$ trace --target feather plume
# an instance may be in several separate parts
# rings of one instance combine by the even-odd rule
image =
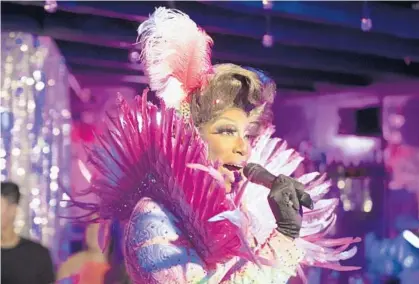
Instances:
[[[244,237],[247,229],[232,222],[236,219],[221,218],[214,222],[207,221],[212,217],[234,210],[235,206],[227,196],[222,175],[215,170],[218,166],[207,160],[204,141],[199,136],[196,128],[186,127],[187,122],[177,116],[175,110],[162,106],[159,116],[157,106],[147,102],[147,94],[143,93],[143,98],[137,97],[134,104],[129,105],[122,97],[118,97],[118,116],[106,121],[107,130],[99,136],[89,153],[90,161],[97,174],[91,178],[90,185],[85,194],[94,193],[98,198],[98,202],[92,204],[82,203],[72,199],[70,203],[98,215],[101,220],[118,220],[127,224],[137,213],[137,203],[143,198],[147,197],[170,209],[170,213],[176,218],[176,225],[209,268],[219,263],[223,263],[235,257],[241,257],[251,261],[260,262],[265,260],[254,256],[247,241]],[[133,250],[128,250],[128,259],[132,259]],[[101,233],[106,234],[106,227],[102,227]],[[134,267],[139,264],[134,262],[129,264]],[[240,223],[247,220],[237,219]],[[78,220],[79,215],[72,218]]]
[[[351,238],[331,239],[325,238],[336,221],[336,215],[335,210],[339,201],[338,199],[322,199],[330,187],[330,181],[326,179],[326,174],[321,175],[317,172],[306,174],[298,179],[305,185],[305,190],[312,198],[314,202],[314,206],[313,210],[303,208],[304,212],[302,226],[300,233],[300,237],[296,241],[299,248],[305,251],[305,256],[300,264],[314,266],[323,267],[341,271],[356,270],[360,267],[342,266],[338,261],[350,258],[356,253],[356,246],[348,250],[349,246],[360,241],[360,238]],[[266,131],[258,139],[253,149],[249,162],[257,163],[263,166],[274,175],[282,174],[289,175],[294,171],[303,158],[292,149],[287,149],[287,143],[277,138],[272,138],[274,131],[274,127],[268,127]],[[267,199],[269,193],[269,189],[250,182],[245,186],[243,199],[251,219],[251,224],[250,228],[252,233],[261,246],[268,242],[272,232],[276,227],[275,217],[270,209]],[[304,279],[301,268],[299,274]]]
[[[212,67],[210,57],[211,53],[212,39],[201,29],[185,14],[177,10],[160,7],[144,22],[138,27],[139,43],[142,50],[141,55],[141,60],[145,67],[150,80],[150,86],[165,103],[167,107],[175,108],[179,108],[181,102],[186,99],[189,94],[196,89],[201,87],[206,74],[210,71]]]

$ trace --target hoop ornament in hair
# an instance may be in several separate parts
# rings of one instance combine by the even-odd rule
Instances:
[[[201,29],[185,14],[177,10],[160,7],[145,21],[139,26],[138,31],[139,38],[138,42],[142,50],[141,55],[141,60],[149,77],[151,90],[155,91],[158,97],[162,99],[167,107],[175,108],[179,111],[183,102],[189,102],[188,98],[194,90],[201,88],[204,82],[207,73],[211,71],[212,67],[211,62],[211,47],[213,43],[212,39]],[[185,109],[184,105],[181,109]]]

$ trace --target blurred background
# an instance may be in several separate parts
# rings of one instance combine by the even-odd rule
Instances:
[[[230,62],[266,70],[277,83],[278,95],[274,111],[277,134],[307,158],[297,172],[297,176],[309,171],[327,172],[334,183],[330,195],[340,197],[338,221],[333,233],[337,236],[359,236],[363,238],[358,254],[346,264],[363,266],[362,271],[339,273],[318,269],[306,269],[310,283],[415,283],[419,273],[419,222],[418,218],[419,184],[419,53],[419,1],[344,1],[336,2],[264,1],[189,1],[128,1],[1,1],[1,138],[0,159],[1,181],[12,180],[20,186],[23,196],[16,227],[21,234],[42,243],[49,248],[57,267],[72,254],[82,249],[85,228],[62,219],[58,215],[78,213],[67,207],[67,192],[78,193],[87,187],[89,174],[86,170],[86,157],[84,148],[94,141],[93,132],[101,129],[105,110],[111,111],[118,92],[131,101],[147,86],[147,80],[138,61],[140,51],[135,44],[137,26],[160,5],[182,10],[207,31],[215,41],[213,63]],[[291,283],[299,283],[299,279],[292,279]]]

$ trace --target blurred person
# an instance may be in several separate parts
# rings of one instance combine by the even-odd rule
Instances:
[[[125,268],[119,244],[120,237],[119,234],[120,229],[118,224],[113,223],[109,239],[109,245],[106,250],[102,250],[99,241],[99,223],[91,223],[86,227],[85,240],[86,249],[76,253],[68,258],[60,267],[57,274],[58,283],[99,284],[105,283],[108,284],[127,284],[129,281],[125,272]]]
[[[57,280],[59,280],[70,277],[74,275],[79,275],[79,281],[83,281],[84,277],[95,281],[90,283],[103,283],[104,276],[109,268],[105,252],[100,248],[98,240],[99,224],[94,223],[87,226],[85,234],[85,241],[86,249],[76,253],[69,257],[59,268],[57,274]]]
[[[48,249],[40,244],[20,236],[15,233],[14,227],[14,223],[21,195],[19,189],[18,185],[12,182],[2,182],[1,185],[1,284],[46,284],[54,282],[54,272],[52,260]]]

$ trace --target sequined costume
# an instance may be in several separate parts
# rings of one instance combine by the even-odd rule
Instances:
[[[306,190],[315,202],[314,210],[304,210],[303,221],[300,238],[293,240],[280,234],[276,229],[276,222],[267,200],[269,189],[247,182],[230,193],[226,193],[224,178],[217,170],[218,165],[208,159],[207,147],[190,117],[182,114],[182,102],[197,88],[206,86],[201,73],[209,72],[210,67],[200,63],[193,80],[185,80],[164,60],[164,67],[154,56],[146,65],[152,88],[162,100],[160,108],[147,101],[147,91],[131,105],[118,97],[118,117],[109,119],[107,131],[98,137],[95,145],[90,151],[90,162],[100,174],[93,176],[89,190],[99,197],[99,203],[85,203],[73,200],[74,204],[98,215],[106,233],[105,220],[118,219],[126,223],[124,246],[125,259],[128,272],[134,283],[285,283],[303,265],[313,265],[342,270],[350,270],[358,268],[340,266],[339,261],[353,256],[357,248],[347,250],[348,246],[360,239],[347,238],[330,240],[324,237],[336,220],[334,211],[338,203],[337,199],[321,199],[331,186],[324,176],[316,172],[302,176],[299,181],[306,185]],[[303,158],[280,139],[271,137],[275,130],[270,124],[256,141],[249,161],[258,163],[274,174],[291,175]],[[176,23],[182,22],[182,27],[189,25],[193,31],[206,38],[197,41],[206,50],[209,42],[206,35],[184,14],[160,7],[148,22],[143,23],[139,30],[146,28],[148,39],[153,36],[153,40],[145,41],[143,48],[148,55],[155,53],[162,41],[167,49],[160,49],[157,58],[164,52],[166,59],[177,54],[166,44],[179,39],[166,38],[159,32],[159,28],[176,28]],[[177,100],[168,101],[167,97],[177,90],[182,93]],[[160,69],[152,69],[153,64],[160,65]],[[181,38],[183,43],[190,39]],[[200,62],[208,62],[206,58]]]

